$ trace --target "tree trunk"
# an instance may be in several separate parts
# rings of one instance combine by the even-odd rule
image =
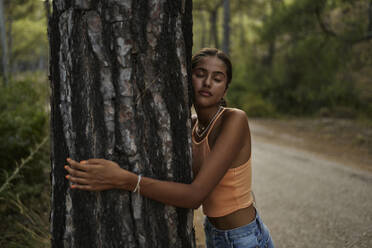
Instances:
[[[223,51],[227,54],[229,54],[230,50],[230,0],[224,0],[224,26],[223,45]]]
[[[368,10],[368,22],[367,35],[371,36],[372,38],[372,0],[370,0]]]
[[[7,25],[6,26],[7,32],[6,36],[7,42],[7,56],[8,78],[11,74],[12,76],[14,71],[13,68],[13,61],[12,57],[13,41],[12,31],[13,25],[13,18],[10,14],[6,20]]]
[[[218,8],[214,9],[215,10],[210,11],[210,44],[212,44],[212,40],[213,41],[215,48],[219,48],[218,31],[217,23],[218,17]]]
[[[239,13],[239,27],[240,31],[239,36],[239,42],[240,46],[239,49],[243,51],[245,51],[246,41],[246,37],[245,26],[243,22],[244,21],[244,17],[242,13]]]
[[[270,40],[268,46],[267,54],[263,57],[263,64],[266,66],[271,68],[273,63],[276,52],[276,38],[274,35]],[[270,5],[272,13],[272,15],[275,15],[276,12],[279,4],[283,4],[281,0],[271,0]]]
[[[2,72],[4,80],[4,84],[7,85],[8,83],[8,76],[9,72],[8,63],[9,62],[7,44],[6,29],[4,11],[4,7],[3,0],[0,0],[0,30],[1,42],[2,62]]]
[[[202,24],[201,26],[202,30],[200,36],[201,34],[201,39],[200,48],[202,48],[206,47],[206,37],[207,31],[205,23],[206,23],[205,16],[205,15],[204,11],[199,11],[200,15],[200,20]]]
[[[146,1],[116,0],[54,0],[52,14],[49,21],[51,98],[52,170],[51,174],[52,190],[51,230],[53,247],[195,247],[191,210],[171,207],[129,192],[114,190],[97,193],[70,190],[65,175],[66,158],[70,157],[78,161],[94,157],[111,159],[124,168],[147,177],[186,183],[190,183],[192,179],[191,165],[190,76],[192,32],[191,0],[150,0]]]

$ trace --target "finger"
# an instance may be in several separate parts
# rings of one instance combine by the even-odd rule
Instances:
[[[66,165],[65,168],[71,176],[85,178],[89,178],[89,174],[83,171],[75,169],[71,167]]]
[[[74,166],[78,165],[80,164],[76,161],[70,158],[65,159],[67,160],[67,161],[71,166],[72,167],[76,167]]]
[[[87,164],[83,163],[85,164],[82,164],[76,161],[71,159],[67,159],[67,161],[71,166],[72,168],[81,170],[86,171],[87,171],[89,167],[88,168]]]
[[[93,186],[88,185],[84,185],[74,184],[69,187],[72,189],[76,189],[88,191],[96,191],[91,187]]]
[[[76,177],[69,175],[67,175],[66,178],[67,179],[73,183],[83,185],[87,185],[89,184],[89,180],[82,178]]]

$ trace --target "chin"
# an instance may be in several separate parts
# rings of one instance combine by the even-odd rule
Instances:
[[[213,96],[209,97],[195,97],[194,100],[194,105],[195,105],[199,107],[210,107],[219,105],[219,100],[217,101],[218,100],[214,97]]]
[[[213,107],[218,105],[218,103],[204,102],[194,102],[194,104],[196,107],[203,108]]]

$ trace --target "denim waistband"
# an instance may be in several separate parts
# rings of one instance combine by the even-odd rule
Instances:
[[[218,229],[212,225],[208,219],[208,217],[205,218],[205,222],[206,228],[210,229],[211,231],[224,236],[227,237],[231,237],[231,238],[252,233],[254,233],[257,229],[258,227],[262,232],[264,230],[263,225],[263,223],[256,209],[256,215],[255,220],[245,225],[236,228],[225,230]]]

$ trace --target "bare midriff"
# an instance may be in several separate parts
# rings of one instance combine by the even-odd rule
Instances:
[[[214,227],[218,229],[223,230],[231,229],[240,227],[250,223],[250,222],[254,221],[256,216],[256,212],[255,208],[252,203],[249,207],[241,209],[238,210],[225,216],[217,217],[208,217],[208,219]]]

